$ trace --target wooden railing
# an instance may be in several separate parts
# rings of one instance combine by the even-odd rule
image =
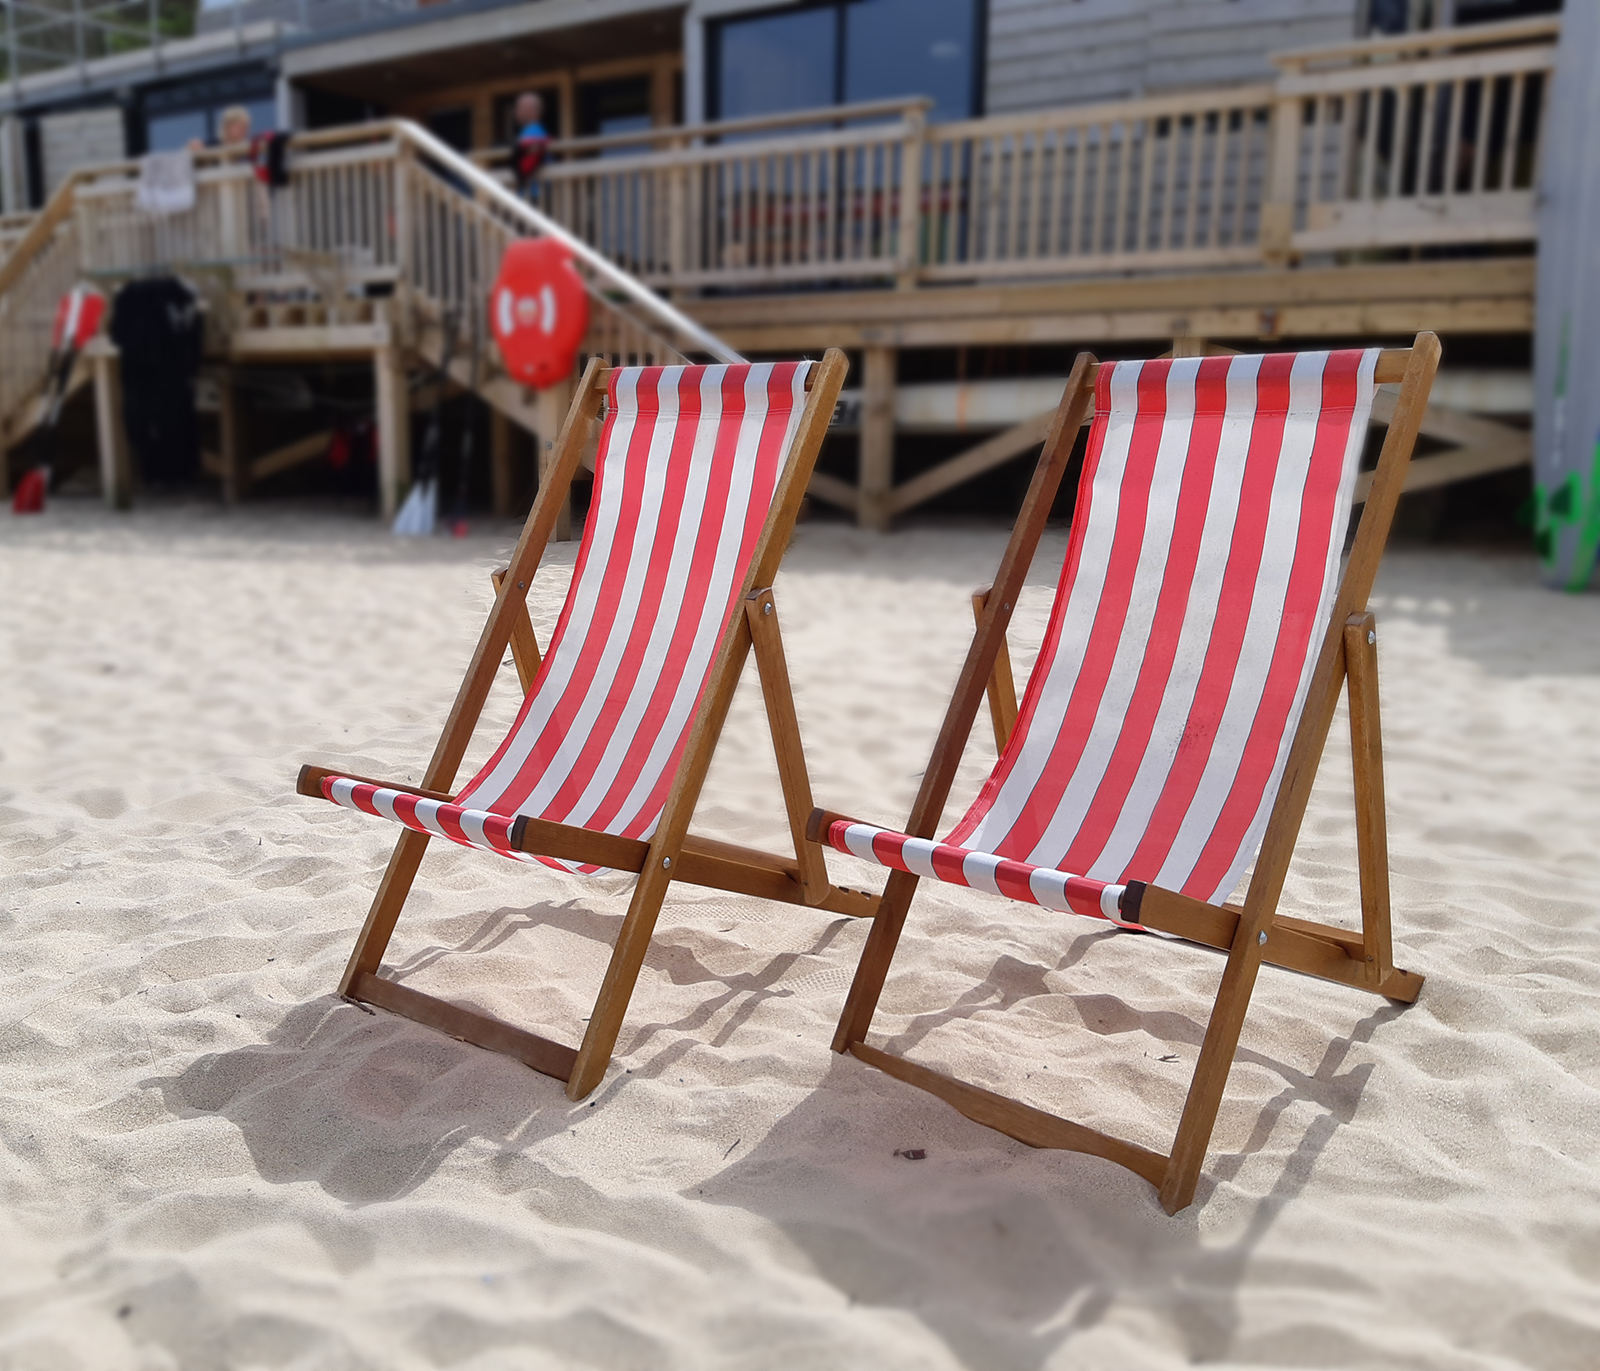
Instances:
[[[928,125],[923,101],[896,101],[556,143],[537,190],[541,207],[596,249],[644,279],[677,287],[767,286],[810,281],[943,281],[1250,265],[1322,251],[1526,239],[1536,236],[1533,195],[1558,18],[1377,39],[1283,55],[1276,83]]]
[[[735,361],[739,355],[617,266],[412,123],[397,121],[298,135],[291,144],[289,185],[271,191],[255,180],[241,147],[197,152],[194,207],[181,213],[156,215],[137,207],[138,163],[120,163],[78,171],[59,188],[44,211],[28,219],[0,266],[0,421],[9,424],[45,379],[55,303],[83,278],[111,286],[135,276],[179,270],[199,284],[208,306],[209,327],[226,335],[247,315],[283,306],[332,324],[385,315],[399,342],[414,342],[449,320],[459,336],[458,359],[478,342],[486,374],[496,369],[485,320],[490,287],[505,247],[517,237],[546,234],[568,241],[591,299],[591,326],[583,351],[620,361],[669,362],[696,356]]]
[[[1279,56],[1271,201],[1266,213],[1269,250],[1308,252],[1342,249],[1532,239],[1536,231],[1535,194],[1548,88],[1560,26],[1558,18],[1434,31]]]

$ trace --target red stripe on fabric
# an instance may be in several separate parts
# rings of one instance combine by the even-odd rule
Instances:
[[[514,821],[507,816],[491,815],[484,820],[483,829],[485,838],[496,850],[508,853],[515,851],[512,845],[510,836]]]
[[[831,824],[827,831],[826,838],[828,843],[839,851],[853,855],[846,838],[850,821],[840,820]]]
[[[871,848],[878,861],[883,865],[904,871],[910,871],[903,857],[903,849],[906,839],[906,835],[885,831],[880,831],[873,834],[871,841]]]
[[[1044,685],[1054,668],[1062,632],[1062,621],[1071,586],[1076,582],[1093,505],[1093,491],[1103,453],[1111,406],[1111,380],[1117,364],[1103,365],[1096,378],[1096,404],[1070,527],[1069,542],[1058,584],[1052,614],[1036,663],[1028,682],[1007,747],[969,809],[950,832],[946,841],[959,844],[970,838],[991,808],[1013,769],[1031,728]]]
[[[1144,362],[1137,383],[1137,403],[1127,461],[1119,491],[1115,531],[1095,616],[1083,649],[1083,657],[1061,728],[1040,777],[1009,830],[990,845],[996,854],[1026,860],[1050,822],[1081,759],[1123,636],[1147,517],[1152,479],[1166,412],[1169,360]],[[1060,599],[1062,614],[1067,600]]]
[[[1031,874],[1038,867],[1022,861],[1013,859],[1003,859],[997,863],[993,873],[997,887],[1001,893],[1014,900],[1037,905],[1038,900],[1032,889]]]
[[[464,810],[462,806],[451,804],[440,805],[436,815],[436,820],[446,836],[456,842],[469,847],[477,847],[476,843],[469,838],[462,826],[461,819]]]
[[[640,523],[648,455],[660,419],[652,387],[660,380],[660,368],[645,368],[639,379],[639,414],[618,474],[621,481],[618,521],[591,617],[578,626],[582,633],[570,679],[511,784],[486,807],[494,812],[513,814],[523,804],[556,755],[583,704],[598,683],[595,677],[617,617],[626,611],[623,600]],[[581,583],[576,571],[568,598],[571,603]],[[586,527],[582,552],[588,552],[594,539]],[[600,496],[598,472],[595,498]]]
[[[774,366],[767,381],[766,412],[757,444],[748,502],[743,512],[743,531],[720,622],[725,625],[745,584],[752,555],[767,519],[785,455],[784,438],[794,406],[793,390],[798,364],[786,363]],[[675,775],[716,657],[713,650],[696,692],[695,702],[686,715],[667,765],[662,769],[654,786],[620,830],[626,836],[639,837],[655,824]],[[744,411],[743,375],[741,371],[739,410]],[[681,657],[676,657],[672,680],[681,669]],[[690,640],[685,640],[681,653],[686,656]],[[709,538],[712,521],[708,519],[705,537]],[[736,436],[738,423],[727,426]],[[709,540],[707,546],[714,551],[715,541]]]
[[[1182,889],[1182,893],[1209,899],[1237,856],[1266,790],[1283,740],[1315,632],[1319,627],[1321,594],[1326,578],[1330,539],[1344,533],[1330,528],[1338,502],[1345,453],[1358,389],[1359,351],[1346,350],[1330,354],[1322,375],[1322,400],[1301,507],[1296,550],[1285,597],[1284,612],[1265,686],[1233,785],[1201,854]]]
[[[396,817],[407,826],[425,832],[429,831],[416,818],[417,797],[401,793],[395,793],[392,804]]]
[[[1147,752],[1155,723],[1168,685],[1190,599],[1202,539],[1206,529],[1227,402],[1228,358],[1220,357],[1201,361],[1195,383],[1194,409],[1169,550],[1140,670],[1104,775],[1076,833],[1057,866],[1078,871],[1091,870],[1116,825]]]
[[[1108,883],[1091,880],[1083,877],[1069,876],[1064,885],[1064,893],[1070,908],[1079,914],[1106,919],[1100,902],[1102,894]]]
[[[1233,685],[1264,551],[1274,474],[1280,457],[1288,408],[1294,354],[1271,354],[1262,359],[1257,375],[1256,404],[1233,529],[1231,545],[1218,597],[1213,629],[1179,746],[1142,838],[1119,879],[1153,880],[1170,853],[1205,771]]]
[[[504,795],[478,797],[477,788],[498,767],[520,734],[528,713],[534,706],[539,694],[536,681],[535,688],[526,693],[513,725],[472,780],[459,793],[459,798],[475,800],[480,807],[496,812],[512,812],[503,807]],[[541,666],[540,677],[545,676],[545,667],[553,660],[559,660],[570,630],[577,588],[581,585],[591,554],[593,531],[587,520],[569,588]],[[618,386],[622,368],[614,368],[608,380],[608,404],[597,449],[602,454],[609,452],[619,412]],[[606,462],[597,460],[591,496],[591,511],[601,507],[603,491],[610,485],[606,478]]]
[[[964,871],[964,863],[967,853],[963,848],[941,843],[935,846],[932,853],[931,862],[936,876],[945,883],[969,887],[970,883]]]
[[[641,778],[652,749],[666,724],[697,633],[706,615],[715,611],[708,602],[716,548],[730,508],[738,435],[745,416],[743,388],[747,372],[741,368],[726,372],[721,385],[722,411],[709,463],[703,504],[689,515],[698,522],[682,592],[676,599],[672,632],[652,690],[636,728],[632,749],[588,821],[589,826],[638,838],[653,822],[658,809],[646,802],[616,825],[622,807]],[[675,773],[688,732],[685,724],[651,793],[659,790],[664,804],[665,790]],[[694,433],[676,435],[684,442],[684,473],[687,478]],[[697,387],[694,404],[698,415],[701,398]],[[666,567],[663,563],[660,579],[664,584]]]
[[[583,748],[572,761],[566,780],[539,810],[540,816],[562,822],[569,817],[595,774],[614,738],[630,698],[638,685],[648,642],[667,603],[668,575],[677,536],[686,519],[704,518],[705,511],[685,508],[693,468],[692,453],[703,401],[698,384],[689,386],[685,375],[678,383],[679,409],[662,472],[662,489],[641,587],[635,603],[624,610],[632,617],[619,660],[598,711],[589,723]],[[636,724],[620,767],[619,778],[635,779],[654,735],[647,715]],[[651,475],[644,463],[631,477],[643,486]],[[603,827],[609,815],[595,814],[591,826]]]
[[[514,813],[515,806],[505,804],[505,794],[479,796],[477,790],[502,762],[506,754],[519,737],[529,713],[540,698],[537,682],[535,688],[526,693],[513,725],[482,767],[459,793],[460,798],[473,800],[481,807],[493,812]],[[540,679],[545,677],[549,663],[560,659],[570,632],[577,590],[582,583],[592,554],[594,530],[587,520],[571,580],[550,643],[541,663]],[[609,452],[619,412],[617,392],[620,372],[619,368],[613,370],[608,381],[608,406],[597,449],[602,455]],[[591,511],[602,507],[603,494],[609,487],[606,461],[597,461],[591,497]]]
[[[376,805],[374,798],[379,788],[370,784],[358,783],[352,787],[350,797],[353,804],[362,811],[376,817],[386,817]]]

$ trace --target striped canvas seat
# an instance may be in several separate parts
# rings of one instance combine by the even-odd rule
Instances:
[[[524,815],[629,838],[648,839],[657,825],[725,626],[735,606],[801,416],[809,362],[751,365],[618,368],[608,378],[608,407],[596,461],[593,497],[572,581],[547,655],[509,733],[451,804],[332,775],[320,782],[326,798],[452,841],[573,871],[595,872],[596,866],[522,854],[512,843],[513,820]]]
[[[1145,883],[1214,903],[1229,896],[1261,844],[1328,621],[1373,397],[1377,350],[1122,362],[1103,367],[1071,539],[1045,638],[1006,748],[975,802],[942,843],[836,818],[824,831],[832,846],[889,867],[1132,926]]]

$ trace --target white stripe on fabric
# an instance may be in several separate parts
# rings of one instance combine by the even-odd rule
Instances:
[[[1129,597],[1100,701],[1077,766],[1063,789],[1053,814],[1024,860],[1040,866],[1058,867],[1083,823],[1119,741],[1150,643],[1153,621],[1165,582],[1167,559],[1171,549],[1193,429],[1197,375],[1202,358],[1175,360],[1168,371],[1166,412],[1153,465],[1142,538]]]
[[[396,811],[394,802],[399,792],[379,788],[371,797],[371,801],[379,813],[393,822],[404,822]]]
[[[1039,906],[1059,912],[1072,912],[1066,894],[1067,874],[1045,867],[1038,867],[1029,874],[1029,888]]]
[[[1226,408],[1200,545],[1176,650],[1150,738],[1121,813],[1100,854],[1086,866],[1085,875],[1098,879],[1113,879],[1122,873],[1144,836],[1183,742],[1209,647],[1215,631],[1219,597],[1233,545],[1255,413],[1260,355],[1230,358],[1226,381]]]
[[[988,853],[972,851],[966,855],[962,863],[962,874],[967,884],[972,888],[998,895],[1002,893],[999,887],[996,873],[1001,859]]]
[[[1322,378],[1327,353],[1298,353],[1291,368],[1289,403],[1271,497],[1264,544],[1247,623],[1228,696],[1207,763],[1193,799],[1181,823],[1172,846],[1153,883],[1180,891],[1209,843],[1236,778],[1273,661],[1282,624],[1290,575],[1298,545],[1303,498],[1321,407]]]
[[[620,832],[643,816],[643,809],[660,779],[693,712],[727,620],[729,590],[737,580],[739,559],[758,461],[761,435],[770,409],[767,391],[773,367],[769,364],[750,368],[745,386],[745,413],[741,421],[726,507],[707,584],[707,599],[700,609],[693,639],[662,726],[656,733],[636,781],[607,831]],[[640,835],[652,835],[659,808]]]
[[[478,847],[493,847],[484,830],[484,824],[487,814],[480,810],[465,810],[459,817],[460,826],[464,835]]]
[[[585,787],[568,812],[568,822],[586,826],[625,767],[636,743],[640,722],[660,681],[662,671],[685,611],[686,590],[701,524],[706,514],[716,440],[722,417],[721,376],[701,378],[702,419],[697,423],[689,458],[680,513],[675,529],[652,528],[652,552],[663,533],[673,540],[651,632],[639,656],[628,697],[617,717],[605,749]],[[677,434],[681,401],[679,389],[674,386],[671,423],[659,426],[650,459],[665,471]],[[607,829],[616,832],[626,825],[624,805]],[[635,617],[627,624],[629,638],[638,624]],[[538,812],[525,804],[523,812]],[[707,382],[717,382],[709,392]]]
[[[651,433],[645,469],[639,487],[639,510],[631,543],[627,549],[623,585],[614,616],[606,628],[603,647],[579,703],[549,763],[522,804],[517,807],[519,813],[541,815],[570,775],[584,748],[593,741],[592,728],[625,661],[627,646],[649,574],[651,556],[660,527],[669,464],[664,457],[670,450],[678,407],[678,388],[663,386],[657,395],[660,409]],[[619,486],[624,484],[621,471],[617,472]],[[584,621],[587,630],[593,620]]]
[[[1100,893],[1099,905],[1101,912],[1109,919],[1121,923],[1120,903],[1122,896],[1126,889],[1126,885],[1106,885]]]
[[[843,835],[847,847],[852,854],[860,858],[882,865],[872,848],[872,842],[875,835],[883,830],[864,824],[848,824]]]
[[[1353,492],[1366,439],[1375,392],[1375,369],[1380,348],[1365,349],[1357,370],[1355,403],[1342,459],[1339,489],[1328,531],[1327,553],[1318,607],[1291,710],[1281,736],[1270,779],[1248,827],[1241,847],[1223,878],[1207,898],[1216,903],[1231,894],[1259,849],[1281,784],[1289,752],[1303,712],[1336,592],[1345,531],[1348,527],[1353,503]]]
[[[1143,363],[1116,363],[1110,381],[1110,410],[1092,488],[1092,498],[1077,571],[1062,618],[1053,658],[1035,665],[1046,672],[1033,713],[1010,770],[987,812],[962,844],[989,851],[1001,845],[1041,779],[1070,702],[1103,589],[1117,525],[1120,492],[1131,447],[1139,377]]]
[[[900,857],[905,866],[911,873],[927,878],[938,879],[933,860],[934,853],[939,845],[931,840],[906,837],[902,847]]]
[[[542,665],[534,695],[525,704],[512,741],[495,767],[462,793],[462,799],[470,798],[490,810],[516,781],[536,742],[543,736],[556,709],[569,690],[583,646],[597,613],[599,598],[620,525],[625,493],[621,470],[638,422],[637,370],[623,369],[618,373],[616,411],[609,433],[609,441],[596,458],[598,500],[586,519],[585,538],[591,538],[581,578],[569,590],[570,611],[563,634]]]
[[[335,802],[346,807],[357,808],[354,798],[354,790],[357,782],[342,778],[338,778],[333,781],[330,787],[331,797]]]
[[[769,388],[772,366],[752,367],[746,381],[746,413],[738,439],[737,456],[729,497],[729,512],[724,520],[708,587],[710,591],[691,650],[663,725],[656,736],[640,776],[610,829],[616,831],[637,820],[669,761],[697,703],[727,620],[727,596],[735,586],[747,514],[750,506],[763,433],[770,413]],[[802,413],[806,367],[797,367],[792,379],[791,403],[776,469],[781,475]],[[647,835],[653,832],[660,808],[650,818]]]

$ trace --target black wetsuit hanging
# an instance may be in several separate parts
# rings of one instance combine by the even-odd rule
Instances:
[[[116,295],[109,331],[121,354],[124,419],[128,440],[143,481],[152,485],[174,485],[193,480],[199,469],[199,440],[195,406],[195,380],[201,357],[204,324],[194,292],[176,277],[161,277],[129,282]]]

